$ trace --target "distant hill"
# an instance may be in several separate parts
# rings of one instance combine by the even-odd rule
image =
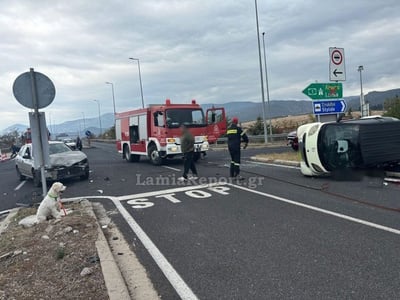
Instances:
[[[312,99],[308,100],[276,100],[270,101],[269,106],[266,100],[266,115],[273,118],[291,115],[312,114]],[[203,109],[207,109],[213,106],[218,107],[224,107],[228,117],[238,116],[242,122],[252,121],[263,115],[262,102],[238,101],[240,102],[230,102],[219,105],[209,104],[202,105]],[[83,136],[86,130],[88,130],[97,135],[100,133],[99,118],[88,118],[86,119],[77,119],[58,124],[48,124],[48,127],[51,132],[56,134],[63,133],[73,136],[79,135]],[[376,110],[382,110],[384,101],[397,95],[400,95],[400,88],[381,92],[375,91],[365,94],[365,101],[370,103],[370,108]],[[113,126],[114,118],[112,113],[108,113],[101,116],[102,130],[103,132]],[[359,96],[350,96],[345,98],[348,107],[355,111],[360,111],[360,100]],[[29,125],[15,124],[1,131],[1,135],[17,130],[19,132],[24,132]],[[269,113],[269,108],[270,106],[271,112]]]

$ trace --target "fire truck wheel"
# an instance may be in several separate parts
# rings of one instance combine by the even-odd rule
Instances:
[[[125,161],[132,162],[138,162],[140,159],[140,155],[130,154],[130,153],[127,146],[125,144],[123,152],[123,157],[127,160]]]
[[[159,155],[159,153],[157,149],[156,145],[153,144],[149,146],[148,151],[148,155],[152,164],[157,165],[161,165],[162,163],[162,159]]]

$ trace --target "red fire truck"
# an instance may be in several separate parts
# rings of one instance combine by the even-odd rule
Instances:
[[[137,162],[142,155],[148,156],[151,162],[156,165],[162,164],[164,160],[182,154],[180,146],[181,125],[186,125],[189,129],[195,139],[195,154],[194,159],[196,160],[209,149],[209,144],[214,143],[222,135],[226,133],[226,121],[224,108],[208,108],[205,115],[200,105],[194,100],[189,104],[172,104],[168,98],[164,104],[151,105],[146,108],[129,111],[116,114],[116,126],[115,124],[117,149],[127,161],[133,162]]]

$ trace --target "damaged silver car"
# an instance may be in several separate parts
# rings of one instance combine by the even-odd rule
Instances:
[[[86,154],[80,151],[75,151],[69,148],[65,143],[56,141],[49,141],[49,149],[50,165],[45,167],[45,176],[47,181],[55,181],[75,177],[79,177],[84,180],[89,178],[89,163]],[[40,186],[41,182],[41,178],[40,169],[34,169],[34,160],[31,143],[22,146],[15,159],[17,175],[21,181],[27,178],[32,178],[35,186]]]

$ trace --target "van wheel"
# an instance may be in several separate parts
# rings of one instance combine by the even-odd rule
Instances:
[[[148,155],[150,160],[152,164],[157,165],[161,165],[162,163],[162,158],[161,158],[157,149],[156,145],[153,144],[149,146],[148,151]]]
[[[32,175],[33,183],[35,187],[40,187],[41,183],[41,175],[40,170],[38,171],[32,170]]]

